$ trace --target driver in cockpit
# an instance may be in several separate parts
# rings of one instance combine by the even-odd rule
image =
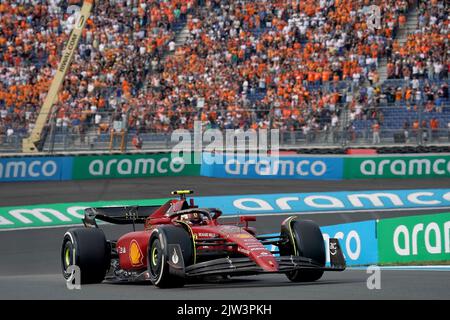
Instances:
[[[200,214],[196,212],[193,213],[180,215],[182,216],[180,216],[181,221],[185,222],[191,225],[202,225],[206,223],[207,218]]]

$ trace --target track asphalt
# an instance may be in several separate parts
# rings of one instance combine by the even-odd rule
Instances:
[[[368,290],[366,283],[369,276],[365,270],[348,270],[339,273],[333,272],[326,273],[322,279],[315,283],[299,284],[289,282],[284,275],[264,275],[235,278],[223,283],[193,283],[181,289],[161,290],[148,285],[102,283],[98,285],[84,285],[81,290],[68,290],[60,273],[59,251],[62,237],[67,227],[61,228],[5,231],[0,232],[0,299],[176,299],[180,300],[201,299],[334,299],[450,299],[450,281],[442,281],[449,278],[450,271],[422,270],[381,270],[381,290]],[[254,180],[219,179],[200,177],[163,177],[165,178],[89,181],[6,183],[0,184],[0,206],[26,205],[48,203],[135,199],[168,197],[171,190],[180,189],[194,189],[196,194],[204,196],[221,195],[337,191],[446,188],[450,186],[450,179],[392,180],[330,181]],[[364,220],[436,212],[440,210],[418,211],[410,211],[318,214],[310,218],[322,225],[326,225]],[[283,216],[259,217],[255,225],[261,233],[277,231]],[[103,226],[108,238],[113,238],[128,230],[129,226]]]

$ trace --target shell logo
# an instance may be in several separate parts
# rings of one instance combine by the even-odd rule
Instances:
[[[235,237],[243,239],[253,238],[252,237],[250,234],[243,233],[235,235]]]
[[[143,264],[143,257],[144,257],[140,248],[136,240],[132,240],[130,244],[129,251],[129,257],[130,261],[133,266],[142,266]]]

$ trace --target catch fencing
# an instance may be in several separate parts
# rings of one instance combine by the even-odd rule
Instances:
[[[225,136],[224,129],[247,130],[252,122],[262,124],[267,128],[279,129],[279,145],[281,149],[300,149],[321,147],[336,148],[356,147],[409,146],[443,146],[450,145],[450,104],[443,104],[438,108],[428,109],[423,104],[419,107],[412,105],[389,103],[382,103],[376,107],[359,109],[342,103],[331,111],[320,115],[306,114],[302,121],[280,116],[281,112],[274,107],[240,109],[239,114],[245,117],[247,125],[243,127],[226,121],[227,110],[218,111],[224,118],[219,122],[202,121],[202,130],[213,128],[221,130]],[[178,119],[164,118],[155,124],[155,117],[159,116],[156,112],[144,114],[142,119],[130,121],[130,113],[117,114],[96,112],[85,116],[85,121],[52,118],[46,128],[39,148],[46,153],[89,151],[114,151],[127,152],[133,150],[156,151],[169,151],[180,141],[171,134],[175,128],[183,127]],[[0,153],[22,152],[22,139],[28,136],[26,132],[9,133],[0,131]],[[138,147],[132,142],[138,132],[143,145]],[[334,113],[338,116],[338,121],[332,124],[330,119]],[[191,113],[184,115],[196,118],[201,112],[195,115]]]

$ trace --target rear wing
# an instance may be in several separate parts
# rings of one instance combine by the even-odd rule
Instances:
[[[98,228],[96,220],[100,220],[106,222],[114,224],[122,225],[137,224],[144,224],[148,216],[154,212],[162,206],[157,205],[155,206],[131,206],[88,208],[84,211],[85,215],[82,220],[85,226],[85,227]]]

